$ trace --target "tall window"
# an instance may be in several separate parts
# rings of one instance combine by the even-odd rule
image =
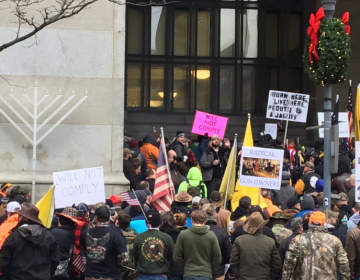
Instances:
[[[301,58],[303,25],[303,11],[306,0],[182,0],[163,6],[141,7],[127,4],[126,85],[126,110],[193,113],[197,110],[238,115],[250,113],[257,114],[264,114],[269,89],[274,89],[301,92],[303,83]]]

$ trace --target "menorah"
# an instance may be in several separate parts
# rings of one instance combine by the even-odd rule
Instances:
[[[35,194],[36,172],[36,155],[37,145],[47,136],[63,121],[82,103],[88,98],[87,91],[85,91],[85,95],[53,124],[48,130],[39,137],[38,132],[64,108],[70,101],[76,97],[75,91],[58,107],[40,124],[38,122],[39,118],[42,116],[63,96],[61,90],[59,90],[59,94],[47,105],[40,111],[39,107],[49,96],[48,92],[38,101],[38,89],[37,84],[35,84],[34,91],[34,96],[32,100],[27,94],[25,90],[22,95],[27,102],[31,104],[33,108],[32,112],[26,107],[22,101],[15,95],[11,88],[9,95],[23,110],[33,120],[32,124],[27,121],[4,97],[0,95],[0,99],[19,119],[32,133],[30,136],[5,112],[3,107],[0,105],[0,111],[9,122],[27,139],[32,146],[33,151],[32,162],[32,203],[35,204]]]

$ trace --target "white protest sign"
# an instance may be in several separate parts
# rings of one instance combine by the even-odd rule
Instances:
[[[356,141],[355,144],[355,171],[355,200],[356,202],[360,202],[360,141]]]
[[[266,118],[272,119],[283,120],[287,120],[295,122],[300,122],[305,123],[307,118],[308,108],[309,104],[310,96],[306,94],[285,92],[270,90],[269,93],[268,101]]]
[[[103,167],[96,167],[90,168],[57,172],[53,172],[53,179],[55,186],[55,208],[62,208],[83,202],[89,205],[99,202],[105,202],[105,188]]]
[[[245,147],[243,146],[242,150],[240,176],[240,185],[245,186],[279,190],[281,186],[281,180],[283,163],[284,151],[283,149],[260,148],[256,147]]]
[[[348,120],[348,116],[346,112],[343,112],[339,113],[339,138],[349,138],[349,131]],[[318,112],[317,114],[318,120],[318,124],[319,126],[323,124],[324,122],[324,113],[322,112]],[[319,136],[320,138],[324,138],[324,128],[320,128],[319,131]]]
[[[276,139],[277,135],[277,124],[269,123],[265,123],[265,134],[270,134],[272,138],[272,139]]]

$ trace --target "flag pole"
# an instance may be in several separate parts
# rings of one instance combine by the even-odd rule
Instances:
[[[165,161],[166,165],[167,175],[168,173],[169,187],[170,193],[172,201],[174,201],[174,195],[172,187],[171,189],[171,184],[170,182],[171,178],[169,165],[168,160],[168,156],[165,145],[165,140],[163,127],[160,127],[162,140],[161,141],[161,145],[164,152]]]
[[[227,197],[228,197],[229,185],[230,185],[232,172],[231,173],[233,162],[233,157],[236,156],[236,152],[235,149],[237,149],[237,138],[238,134],[235,133],[233,147],[234,153],[233,151],[232,156],[230,160],[229,178],[228,179],[226,191],[226,194],[224,198],[224,209],[226,209]],[[236,180],[235,181],[236,183]]]
[[[132,190],[133,193],[135,197],[139,203],[139,205],[142,211],[147,222],[148,223],[150,222],[148,221],[144,210],[142,206],[141,205],[140,201],[138,199],[134,190]]]
[[[286,126],[284,136],[284,141],[283,145],[285,149],[286,145],[287,132],[288,128],[289,118],[291,107],[290,109],[291,96],[288,92],[289,96],[289,98],[288,102],[289,100],[288,109],[288,113],[286,122]]]

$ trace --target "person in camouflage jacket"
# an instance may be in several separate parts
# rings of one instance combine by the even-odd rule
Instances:
[[[344,250],[341,241],[336,237],[328,233],[323,226],[326,219],[325,214],[319,211],[317,211],[312,213],[309,219],[309,231],[295,237],[291,242],[285,258],[283,269],[282,280],[314,280],[318,279],[325,280],[332,280],[337,279],[337,268],[339,268],[342,280],[350,280],[350,272],[349,263],[346,252]]]
[[[270,225],[278,243],[281,244],[282,241],[293,234],[292,230],[286,228],[286,226],[288,222],[288,220],[284,217],[283,212],[275,212],[270,218]]]

